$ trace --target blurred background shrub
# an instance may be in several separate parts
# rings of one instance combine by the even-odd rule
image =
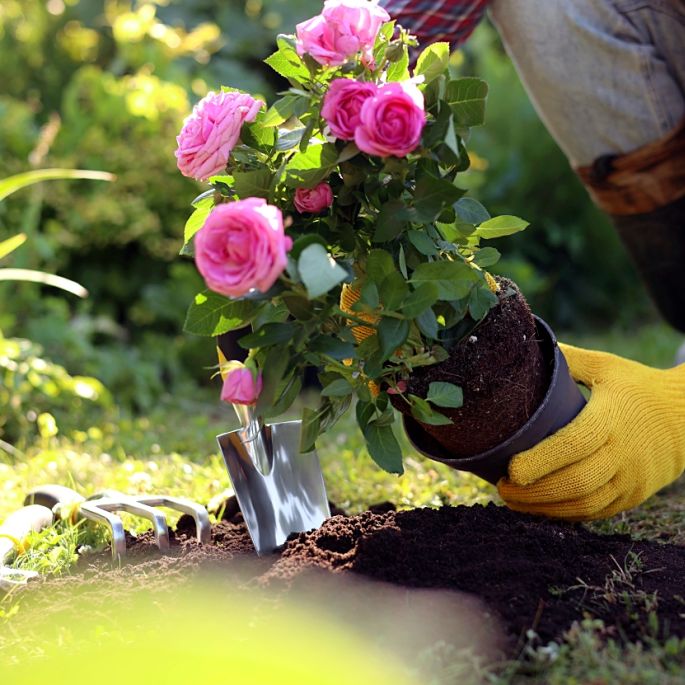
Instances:
[[[121,405],[147,411],[166,393],[189,392],[196,382],[207,384],[214,355],[211,342],[181,334],[187,304],[202,285],[191,261],[177,257],[190,203],[199,186],[179,175],[174,162],[175,137],[193,102],[224,83],[272,98],[281,85],[260,61],[272,51],[277,32],[293,30],[295,23],[320,11],[320,0],[156,0],[92,2],[88,0],[2,0],[0,7],[0,63],[4,68],[0,91],[0,178],[37,166],[75,167],[115,172],[117,183],[59,182],[25,191],[0,205],[0,239],[23,230],[29,237],[27,248],[11,256],[11,266],[47,269],[78,281],[90,291],[89,299],[77,302],[33,284],[0,285],[0,332],[38,343],[43,352],[24,350],[29,357],[42,355],[76,375],[97,377]],[[558,329],[626,325],[652,314],[636,276],[607,221],[594,207],[536,116],[493,29],[484,24],[454,62],[459,73],[480,75],[492,85],[486,126],[477,131],[471,144],[475,164],[464,180],[493,213],[515,213],[531,221],[531,230],[498,245],[506,257],[501,270],[517,280],[536,310]]]

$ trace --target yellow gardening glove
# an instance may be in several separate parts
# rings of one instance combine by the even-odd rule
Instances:
[[[638,505],[660,489],[678,478],[685,468],[685,364],[666,370],[655,369],[608,353],[586,350],[562,344],[561,348],[568,362],[572,377],[592,391],[588,404],[572,422],[533,448],[515,456],[509,466],[509,477],[498,482],[499,493],[509,507],[515,510],[571,520],[602,519]]]

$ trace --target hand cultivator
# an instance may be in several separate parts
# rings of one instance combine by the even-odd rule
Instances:
[[[0,528],[0,590],[8,590],[15,586],[24,584],[29,580],[38,576],[38,572],[10,568],[5,565],[16,552],[21,552],[27,536],[32,532],[37,532],[53,524],[53,514],[49,508],[35,504],[31,504],[9,515]]]
[[[159,495],[143,496],[129,496],[113,490],[104,491],[86,499],[69,488],[57,485],[47,485],[35,489],[28,494],[24,504],[39,505],[52,511],[58,518],[74,520],[83,519],[106,525],[110,532],[112,543],[112,556],[115,563],[122,562],[126,555],[126,537],[123,523],[117,512],[124,512],[147,519],[152,523],[157,546],[163,554],[170,549],[169,531],[166,516],[156,507],[164,507],[181,512],[192,517],[195,523],[197,540],[205,545],[211,540],[211,527],[207,510],[201,505],[184,499]]]

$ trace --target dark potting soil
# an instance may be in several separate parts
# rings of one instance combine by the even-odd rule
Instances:
[[[536,338],[536,327],[532,312],[516,284],[507,279],[497,278],[500,288],[498,295],[499,302],[473,332],[448,350],[450,357],[442,363],[417,369],[407,385],[409,393],[425,398],[431,381],[448,381],[460,386],[463,391],[463,406],[458,409],[438,409],[454,422],[449,426],[433,426],[422,424],[425,430],[456,458],[471,456],[488,450],[504,441],[522,427],[541,403],[548,388],[551,368],[545,363],[541,349]],[[392,404],[401,411],[407,411],[407,403],[395,398]]]
[[[204,546],[194,541],[188,519],[181,519],[176,534],[171,535],[171,555],[160,556],[150,532],[130,541],[127,565],[111,571],[108,555],[84,556],[74,576],[41,582],[32,594],[43,618],[59,610],[60,596],[75,586],[96,605],[123,601],[133,590],[156,590],[172,597],[191,578],[210,570],[233,590],[239,585],[260,586],[278,594],[292,589],[309,591],[311,574],[316,569],[326,577],[361,577],[405,588],[420,588],[467,593],[478,597],[501,622],[512,655],[527,630],[534,629],[543,641],[557,639],[583,614],[603,619],[608,635],[625,641],[645,635],[650,606],[655,603],[660,635],[685,636],[685,610],[683,586],[685,575],[685,547],[637,541],[623,535],[601,536],[579,525],[561,523],[517,513],[492,505],[394,511],[391,504],[354,516],[334,515],[317,530],[292,536],[279,554],[257,558],[239,511],[213,527],[212,544]],[[634,563],[636,557],[641,570],[632,573],[632,587],[617,581],[613,594],[604,589],[607,577]],[[631,606],[618,600],[622,590],[630,590]]]

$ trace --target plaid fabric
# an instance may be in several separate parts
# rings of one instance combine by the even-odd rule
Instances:
[[[483,16],[490,0],[380,0],[379,4],[385,8],[392,18],[415,35],[423,46],[440,41],[448,41],[453,49],[467,39]]]

